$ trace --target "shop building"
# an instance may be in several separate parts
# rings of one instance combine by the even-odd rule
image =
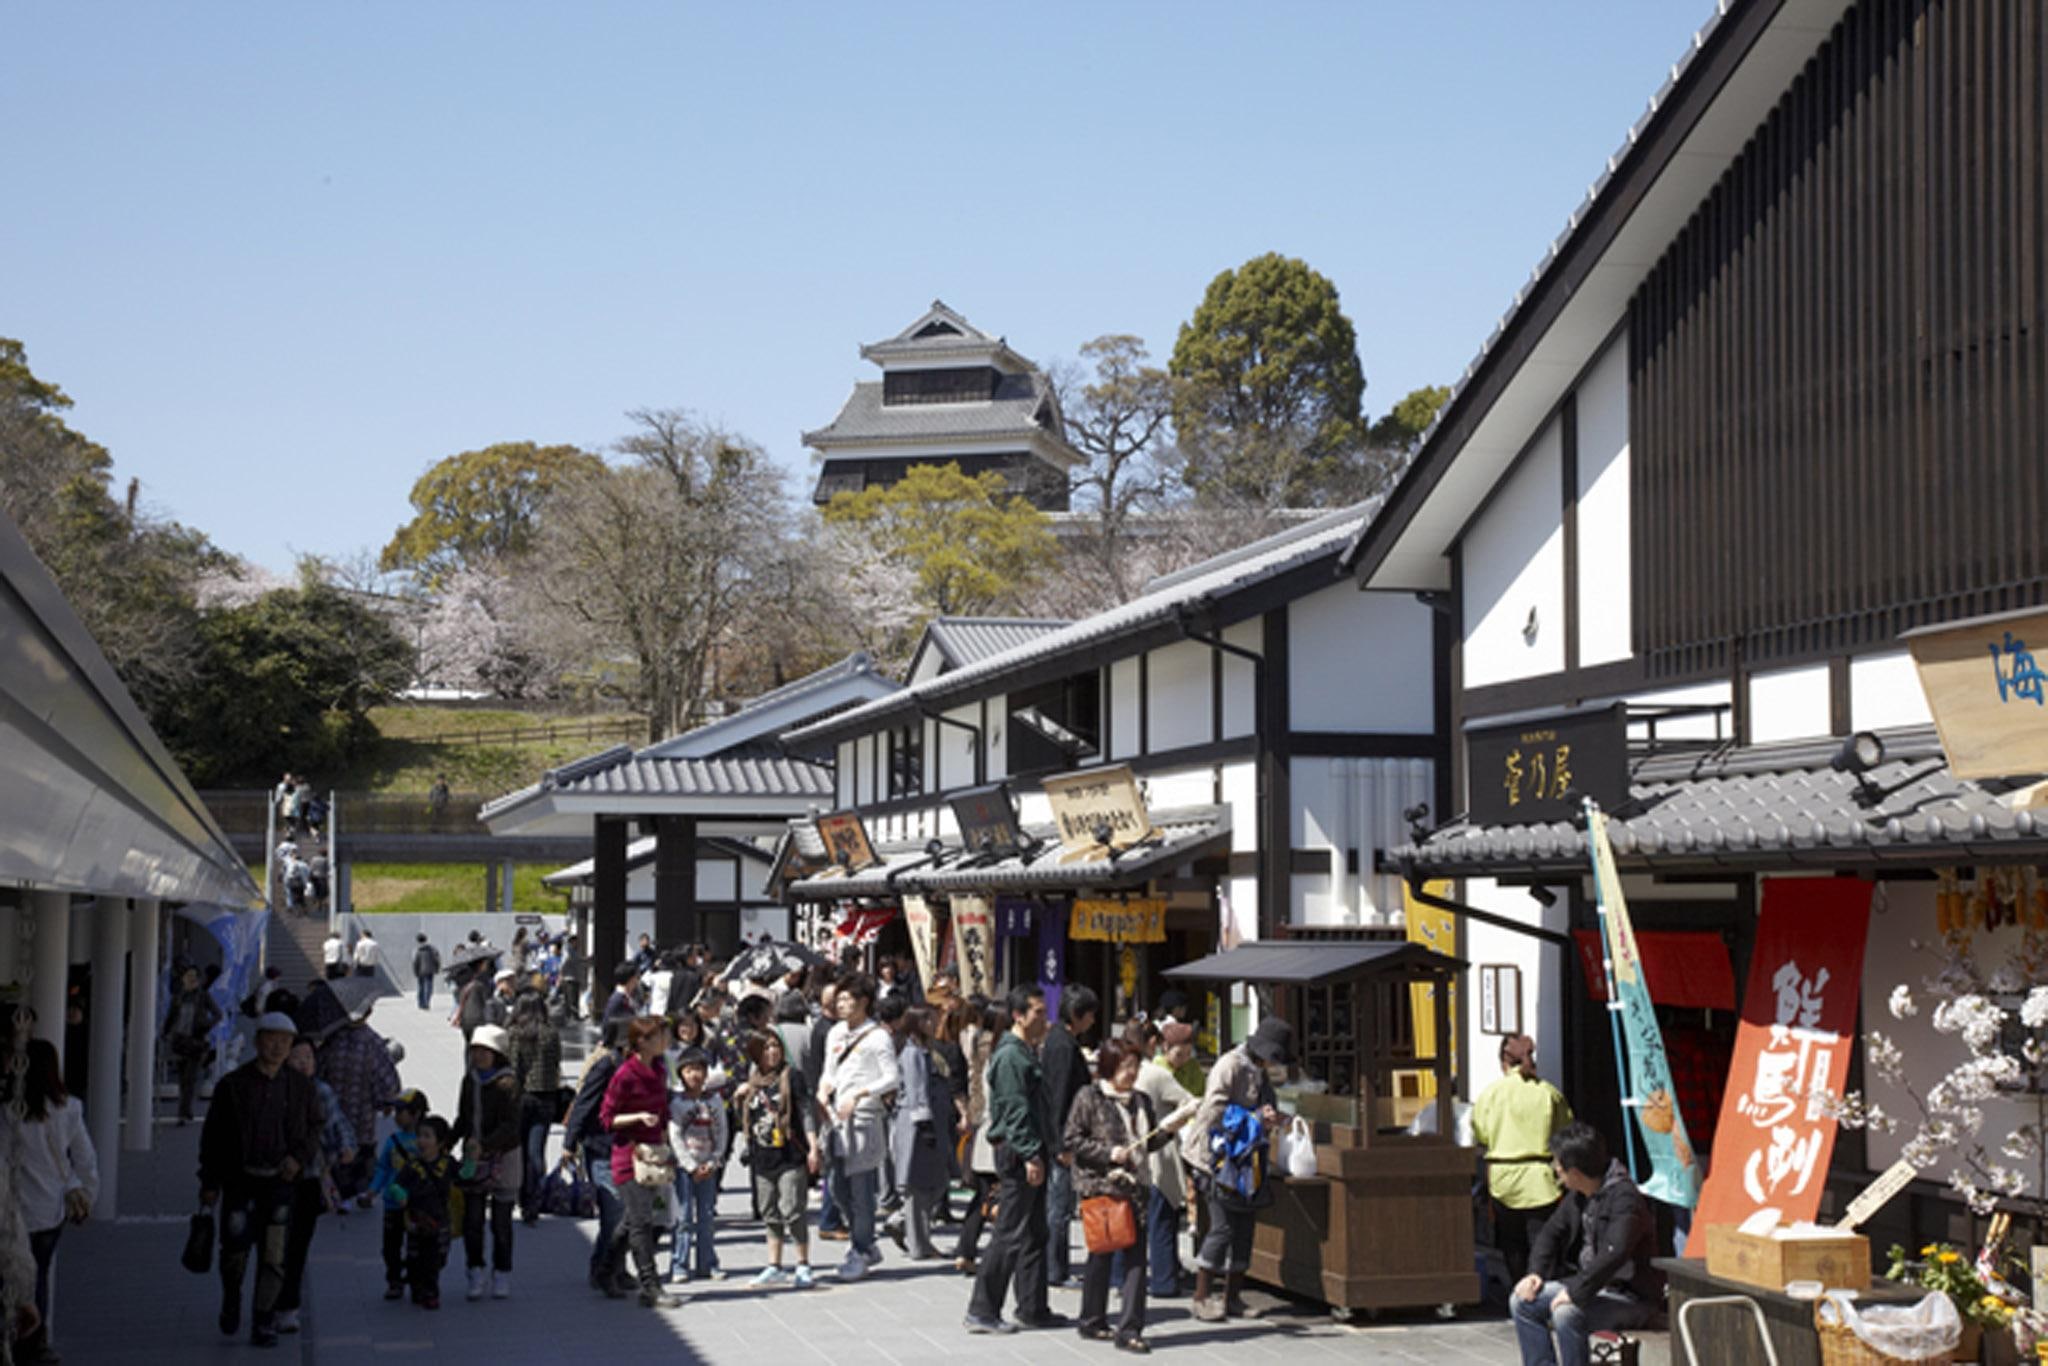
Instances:
[[[1008,489],[1047,513],[1068,509],[1069,472],[1084,461],[1067,440],[1058,399],[1044,373],[1000,338],[982,331],[937,300],[929,310],[893,337],[861,346],[860,355],[883,371],[879,380],[857,382],[838,415],[827,426],[802,434],[823,462],[812,500],[822,505],[840,493],[894,485],[914,466],[957,464],[965,474],[1001,473]]]
[[[1891,987],[1930,970],[1914,944],[1940,940],[1949,898],[2048,864],[2048,819],[2013,800],[2028,775],[1960,776],[1943,748],[1910,651],[1913,631],[2048,606],[2048,376],[2047,165],[2034,93],[2048,83],[2048,23],[2026,0],[1734,0],[1696,36],[1474,361],[1385,506],[1343,553],[1361,588],[1422,593],[1441,606],[1449,643],[1447,797],[1390,856],[1404,876],[1444,880],[1460,915],[1458,953],[1491,987],[1466,994],[1461,1042],[1475,1086],[1491,1074],[1493,1036],[1520,1027],[1538,1036],[1541,1069],[1610,1134],[1620,1129],[1607,1020],[1572,934],[1594,928],[1580,795],[1602,801],[1638,931],[1668,1036],[1697,1033],[1703,1082],[1683,1103],[1696,1135],[1744,1078],[1711,1068],[1731,1026],[1730,987],[1746,980],[1761,909],[1779,900],[1799,916],[1847,877],[1866,881],[1857,1037],[1881,1020]],[[1936,1180],[1919,1182],[1866,1227],[1875,1245],[1947,1233],[1956,1208]],[[1825,1215],[1896,1158],[1910,1128],[1893,1135],[1842,1133],[1826,1181]],[[1986,689],[2005,697],[2012,667],[1974,646]],[[1908,1066],[1937,1077],[1952,1058],[1908,1043]],[[2018,928],[1981,933],[1980,953],[1999,954]]]
[[[1372,514],[1370,506],[1337,511],[1155,583],[1131,603],[1071,624],[1012,625],[1029,636],[983,653],[960,649],[958,627],[935,622],[904,689],[788,733],[789,744],[831,747],[835,817],[857,818],[874,859],[790,878],[785,894],[804,911],[872,930],[906,911],[943,918],[962,896],[992,903],[999,938],[1022,941],[1002,959],[1016,973],[1055,956],[1051,977],[1093,986],[1114,1013],[1156,1006],[1166,968],[1206,956],[1228,940],[1284,937],[1400,937],[1404,888],[1385,858],[1405,837],[1404,811],[1438,800],[1447,699],[1442,617],[1410,593],[1363,593],[1337,572],[1338,556]],[[1070,775],[1129,772],[1151,836],[1133,846],[1056,817]],[[987,811],[1013,812],[1018,836],[988,844]],[[1214,1025],[1231,1034],[1219,999]]]

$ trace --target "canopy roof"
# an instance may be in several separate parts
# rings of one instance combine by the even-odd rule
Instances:
[[[1290,941],[1246,943],[1164,971],[1164,977],[1208,981],[1237,981],[1309,986],[1345,979],[1393,973],[1458,973],[1466,966],[1462,960],[1442,955],[1413,942],[1388,940],[1351,943],[1320,941]]]

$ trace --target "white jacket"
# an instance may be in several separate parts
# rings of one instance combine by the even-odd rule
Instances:
[[[82,1190],[89,1201],[96,1201],[99,1182],[96,1154],[84,1123],[81,1105],[68,1100],[60,1106],[52,1106],[43,1121],[24,1120],[21,1129],[23,1147],[19,1197],[27,1230],[40,1234],[63,1223],[65,1216],[64,1199],[69,1190]]]

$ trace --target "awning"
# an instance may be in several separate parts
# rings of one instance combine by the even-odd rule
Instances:
[[[1026,827],[1024,834],[1041,841],[1035,851],[995,860],[954,846],[934,856],[921,846],[893,846],[878,851],[881,864],[847,876],[811,875],[791,885],[786,895],[800,901],[924,893],[1114,889],[1141,884],[1179,864],[1227,848],[1230,837],[1229,808],[1212,806],[1153,813],[1158,843],[1136,846],[1111,859],[1093,846],[1080,851],[1061,844],[1050,825]]]
[[[1726,944],[1718,934],[1703,932],[1636,930],[1635,938],[1653,1002],[1665,1006],[1734,1010],[1736,1005],[1735,980]],[[1599,931],[1580,929],[1574,931],[1591,999],[1604,1002],[1607,998]]]
[[[1462,961],[1405,941],[1380,941],[1351,944],[1285,941],[1241,945],[1165,971],[1162,976],[1176,979],[1259,982],[1293,985],[1316,985],[1344,978],[1415,969],[1460,972],[1466,966]]]
[[[859,907],[845,916],[833,930],[834,936],[848,941],[857,946],[865,946],[874,942],[883,928],[898,915],[897,907]]]

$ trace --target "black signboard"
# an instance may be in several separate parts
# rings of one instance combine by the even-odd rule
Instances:
[[[1474,825],[1530,824],[1575,820],[1582,814],[1582,800],[1590,796],[1611,812],[1628,798],[1627,722],[1623,703],[1611,707],[1474,730],[1467,733],[1469,816]]]
[[[1016,853],[1023,843],[1014,804],[1006,784],[998,783],[963,791],[949,800],[960,830],[963,844],[970,853],[993,853],[1006,856]]]

